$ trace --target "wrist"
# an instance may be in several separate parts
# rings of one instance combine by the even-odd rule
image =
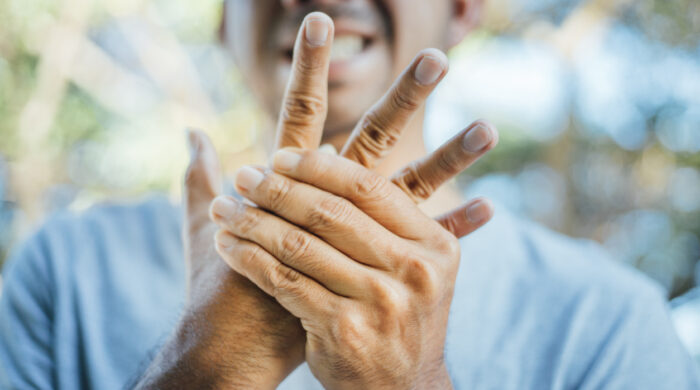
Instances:
[[[420,379],[418,385],[414,388],[421,389],[429,389],[452,390],[453,386],[446,365],[442,361],[438,366],[430,370]]]
[[[290,347],[300,335],[292,334],[285,335],[265,331],[267,325],[296,319],[290,316],[282,316],[271,309],[266,311],[265,301],[252,298],[250,291],[242,291],[249,282],[242,283],[238,280],[230,280],[238,275],[230,272],[216,287],[201,288],[195,284],[184,313],[175,330],[149,367],[139,388],[219,388],[274,389],[303,361],[303,348],[300,356],[295,356],[296,349]],[[238,297],[237,301],[224,300],[223,296]],[[253,304],[257,305],[255,310],[251,308]]]
[[[253,389],[275,389],[288,374],[289,370],[281,359],[258,354],[243,341],[236,343],[225,342],[219,335],[219,331],[202,325],[200,319],[189,318],[187,314],[183,319],[173,335],[163,347],[151,364],[136,388],[142,389],[197,388],[226,389],[230,388]]]

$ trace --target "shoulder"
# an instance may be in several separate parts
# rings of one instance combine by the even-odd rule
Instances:
[[[568,321],[582,320],[584,316],[588,323],[597,322],[599,331],[612,328],[640,313],[652,313],[651,307],[666,309],[665,292],[657,282],[630,266],[614,259],[602,246],[592,240],[572,238],[550,230],[534,222],[520,218],[502,210],[500,219],[495,225],[500,225],[500,231],[486,232],[484,244],[495,241],[494,235],[506,235],[507,239],[500,248],[493,251],[493,260],[506,270],[503,276],[523,291],[521,304],[530,304],[549,314],[562,313],[562,321],[566,320],[565,314],[572,316]],[[655,310],[654,315],[666,315],[660,310]],[[575,319],[574,314],[581,317]],[[582,337],[587,332],[581,332]]]
[[[84,245],[97,242],[102,238],[108,239],[115,238],[129,239],[144,234],[152,238],[153,234],[178,231],[180,222],[179,210],[163,196],[153,195],[145,199],[131,203],[101,203],[82,212],[65,211],[52,215],[38,231],[35,236],[43,236],[50,240],[56,236],[63,240],[78,240]],[[104,235],[108,233],[120,233],[117,235]]]
[[[41,285],[42,290],[49,292],[55,290],[62,279],[71,278],[77,267],[92,263],[104,264],[117,260],[127,261],[139,253],[152,253],[171,252],[180,246],[179,237],[180,216],[178,209],[162,196],[151,196],[137,203],[127,204],[100,204],[82,212],[63,211],[50,216],[43,225],[12,250],[4,271],[7,288],[27,280],[34,286]]]
[[[134,203],[102,203],[82,212],[63,212],[52,215],[34,237],[42,239],[48,244],[47,250],[54,254],[66,253],[71,255],[92,254],[102,257],[111,253],[127,253],[144,249],[149,247],[156,248],[170,245],[175,241],[179,241],[180,214],[178,209],[163,196],[155,195]]]
[[[479,331],[490,336],[478,341],[487,354],[503,353],[501,340],[509,340],[508,348],[520,348],[508,352],[514,355],[525,353],[536,358],[529,362],[504,366],[503,371],[524,370],[531,374],[524,381],[532,380],[532,386],[558,387],[556,383],[577,387],[596,382],[603,386],[615,383],[634,387],[635,378],[645,378],[655,384],[660,379],[669,379],[667,373],[675,371],[681,381],[696,380],[694,370],[673,331],[663,290],[654,281],[637,271],[612,259],[606,251],[592,241],[569,238],[512,215],[497,207],[497,217],[481,231],[468,238],[463,244],[463,262],[458,279],[455,300],[472,309],[468,316],[480,316],[488,325]],[[656,362],[645,350],[668,356],[674,367]],[[476,300],[466,297],[477,293],[482,299]]]
[[[521,290],[525,293],[522,299],[533,298],[534,305],[546,298],[550,302],[580,306],[591,305],[591,310],[620,309],[631,302],[652,298],[664,300],[664,292],[656,282],[635,269],[612,258],[608,252],[598,244],[590,240],[571,238],[548,229],[536,223],[514,215],[501,206],[496,205],[496,212],[493,220],[480,230],[462,240],[462,264],[460,272],[470,279],[469,273],[497,284],[492,287],[494,293],[500,293],[498,286]],[[596,305],[591,302],[600,300]]]
[[[477,237],[479,250],[490,252],[497,266],[506,270],[505,276],[524,283],[530,284],[538,290],[548,290],[560,296],[583,301],[587,299],[605,297],[605,303],[611,305],[621,301],[640,300],[656,297],[664,300],[664,291],[655,281],[633,268],[614,259],[602,246],[592,240],[572,238],[548,229],[536,223],[519,217],[500,208],[492,226],[487,226],[481,236]]]
[[[665,301],[666,293],[657,282],[629,265],[616,260],[599,244],[590,240],[570,238],[547,229],[533,222],[520,220],[517,223],[522,246],[527,254],[527,262],[533,267],[539,269],[539,277],[551,280],[555,289],[564,288],[583,297],[593,295],[603,297],[610,303],[615,303],[615,297],[627,302],[645,300],[653,297]]]
[[[171,327],[180,311],[184,281],[184,268],[179,230],[180,213],[166,198],[155,196],[134,204],[102,204],[80,213],[64,212],[53,215],[29,238],[15,249],[4,270],[4,284],[0,302],[0,346],[0,363],[6,363],[13,383],[32,382],[23,387],[51,387],[36,384],[57,379],[65,387],[72,387],[88,373],[103,383],[120,383],[124,376],[130,375],[148,351]],[[117,318],[120,326],[98,327],[94,324],[113,323]],[[115,345],[121,346],[118,351],[109,348]],[[84,353],[89,353],[90,359],[84,360]]]

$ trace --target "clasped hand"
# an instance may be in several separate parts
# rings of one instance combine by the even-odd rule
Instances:
[[[215,236],[216,251],[231,268],[252,282],[300,321],[305,337],[300,347],[314,375],[328,388],[450,388],[443,352],[449,309],[460,257],[458,238],[471,233],[489,220],[493,211],[488,201],[476,199],[436,219],[426,216],[417,206],[442,184],[466,168],[497,143],[497,132],[485,122],[475,122],[431,155],[404,168],[388,179],[371,170],[399,139],[403,130],[447,71],[447,61],[443,53],[432,49],[421,51],[384,97],[363,116],[339,156],[316,151],[324,128],[327,104],[327,80],[333,24],[325,14],[313,13],[305,19],[296,42],[292,73],[282,106],[278,128],[278,148],[270,168],[247,166],[237,172],[236,190],[255,206],[224,195],[212,201],[209,216],[220,227]],[[210,143],[201,133],[193,133],[195,150],[186,185],[189,214],[197,214],[190,206],[197,203],[197,193],[205,199],[219,193]],[[206,186],[208,191],[197,190],[197,186]],[[197,229],[190,218],[190,230]],[[289,356],[301,356],[292,350]]]

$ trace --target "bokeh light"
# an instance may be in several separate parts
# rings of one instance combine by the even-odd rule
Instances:
[[[501,145],[457,180],[467,193],[488,195],[515,212],[568,235],[593,239],[606,246],[617,260],[632,265],[658,281],[672,299],[697,285],[694,271],[700,259],[700,5],[697,0],[545,0],[487,0],[483,26],[451,52],[451,72],[430,101],[426,127],[427,142],[434,148],[476,118],[488,118],[501,129]],[[190,125],[204,129],[214,138],[225,168],[263,160],[267,124],[217,40],[221,1],[151,0],[7,0],[0,3],[0,265],[12,246],[52,213],[63,209],[80,210],[105,200],[135,198],[156,190],[177,198],[187,157],[183,130]],[[680,328],[687,330],[698,312],[683,308]],[[687,341],[699,345],[698,338],[685,335]]]

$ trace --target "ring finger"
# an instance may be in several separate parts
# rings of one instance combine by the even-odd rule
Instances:
[[[364,297],[367,288],[364,284],[370,271],[367,267],[350,259],[315,236],[277,217],[257,208],[245,205],[231,197],[222,196],[213,201],[210,213],[214,221],[225,231],[240,238],[256,243],[284,264],[312,278],[337,294],[348,297]]]

